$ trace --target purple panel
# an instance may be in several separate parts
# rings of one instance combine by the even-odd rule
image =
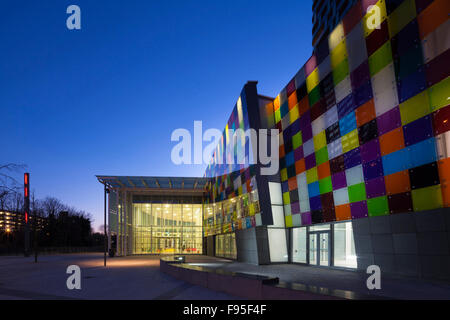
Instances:
[[[362,162],[365,163],[376,159],[380,157],[381,155],[380,149],[379,142],[378,138],[376,138],[363,145],[360,146],[360,150]]]
[[[350,204],[352,219],[356,219],[363,218],[368,216],[367,202],[365,201],[362,201],[353,203]]]
[[[337,106],[338,110],[338,114],[339,118],[341,118],[347,114],[352,111],[356,108],[354,102],[353,95],[351,92],[350,94],[346,96],[343,100],[339,102]]]
[[[300,159],[304,158],[303,146],[301,146],[296,149],[295,149],[294,153],[294,157],[295,161],[302,160]]]
[[[312,224],[311,213],[309,212],[304,212],[306,213],[301,213],[302,226],[303,225],[310,225]]]
[[[426,64],[425,68],[426,74],[426,79],[428,87],[432,86],[446,78],[450,73],[450,63],[447,62],[450,61],[450,49],[447,49],[445,52],[436,57],[432,60]]]
[[[403,126],[403,130],[405,143],[406,147],[429,138],[433,136],[433,131],[431,117],[432,116],[428,115]]]
[[[311,124],[310,111],[309,109],[308,111],[307,111],[301,115],[299,119],[300,123],[300,127],[303,131],[303,127],[304,128]]]
[[[368,199],[385,195],[386,194],[384,177],[383,176],[370,180],[366,181],[365,184],[367,197]]]
[[[294,121],[290,126],[292,134],[294,135],[301,130],[300,125],[300,120],[298,119]]]
[[[315,153],[313,153],[306,157],[305,158],[305,166],[306,170],[308,170],[316,166],[316,160]]]
[[[382,135],[392,130],[401,126],[401,120],[399,108],[398,106],[394,108],[378,117],[377,118],[377,123],[378,131],[379,135]]]
[[[322,209],[321,196],[319,195],[320,196],[312,197],[310,199],[310,207],[311,211],[320,210]]]
[[[354,91],[354,103],[356,107],[358,107],[370,100],[373,96],[371,81],[367,81],[359,87]]]
[[[420,40],[418,27],[416,18],[414,19],[405,27],[391,39],[391,46],[394,59],[397,58],[407,52],[412,46],[420,44]]]
[[[415,3],[416,7],[417,15],[427,7],[433,0],[416,0]]]
[[[345,168],[348,169],[358,165],[362,163],[361,158],[359,147],[358,147],[344,154],[344,158]]]
[[[370,74],[368,62],[367,60],[364,62],[353,71],[350,75],[352,87],[353,90],[369,80],[370,80]]]
[[[303,142],[305,142],[313,138],[312,129],[311,124],[310,122],[307,126],[303,127],[302,132],[302,136]]]
[[[291,213],[293,214],[300,213],[300,209],[299,202],[295,202],[291,204]]]
[[[284,193],[289,191],[288,181],[285,181],[281,183],[282,191]]]
[[[383,173],[382,159],[380,158],[376,158],[378,159],[363,164],[364,181],[365,180],[366,181],[377,178],[383,176],[384,172]]]
[[[347,186],[346,181],[345,171],[343,171],[332,175],[331,177],[333,190],[336,190]]]

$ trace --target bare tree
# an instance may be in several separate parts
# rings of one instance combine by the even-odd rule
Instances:
[[[9,207],[14,206],[15,201],[18,195],[21,191],[20,183],[11,175],[15,172],[18,172],[25,169],[25,165],[21,165],[12,163],[0,165],[0,209],[12,209]]]
[[[39,203],[42,210],[44,216],[47,217],[51,215],[56,216],[62,211],[67,211],[68,207],[64,204],[58,199],[53,197],[47,197]]]

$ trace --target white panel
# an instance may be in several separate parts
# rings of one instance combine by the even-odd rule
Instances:
[[[272,209],[273,225],[270,226],[274,227],[284,227],[285,225],[285,215],[283,210],[283,206],[279,206],[275,205],[271,207]]]
[[[358,166],[345,170],[346,179],[347,183],[347,186],[349,186],[357,184],[364,182],[362,165],[358,165]]]
[[[289,113],[287,114],[282,118],[281,122],[282,130],[285,130],[290,124],[290,118]]]
[[[318,135],[318,134],[326,129],[325,124],[325,116],[323,113],[321,116],[316,119],[311,123],[313,135],[314,136]]]
[[[293,237],[292,238],[292,261],[295,262],[302,263],[306,263],[307,261],[307,229],[308,228],[305,227],[301,228],[293,228],[292,233]]]
[[[347,36],[346,42],[347,46],[348,57],[349,67],[350,73],[363,62],[367,59],[367,55],[366,44],[361,23],[358,23]]]
[[[329,144],[327,146],[328,151],[329,159],[332,159],[342,154],[342,147],[341,138],[339,138]]]
[[[300,212],[302,213],[309,212],[310,210],[310,204],[309,199],[305,200],[301,199],[299,202],[300,208]]]
[[[450,131],[448,131],[440,135],[436,136],[436,142],[438,159],[442,159],[450,157]]]
[[[309,202],[309,197],[307,181],[306,176],[306,172],[300,173],[302,174],[297,175],[297,184],[298,188],[299,200],[305,200]]]
[[[272,263],[279,262],[288,262],[288,256],[286,238],[286,229],[273,229],[269,228],[268,231],[269,249],[270,255],[270,259]]]
[[[376,114],[378,116],[394,108],[399,104],[398,99],[395,77],[395,73],[393,63],[391,63],[380,71],[374,76],[372,78],[372,84]]]
[[[329,127],[338,121],[338,116],[337,105],[335,105],[324,114],[325,118],[325,128],[327,128]]]
[[[341,205],[349,203],[348,190],[348,188],[346,187],[344,188],[343,188],[336,190],[333,191],[333,195],[335,206]]]
[[[422,41],[422,45],[425,63],[427,63],[431,60],[445,51],[450,48],[450,20],[447,21],[441,25],[432,32]]]
[[[255,220],[256,226],[262,226],[262,218],[260,213],[256,214],[255,215]]]
[[[329,54],[318,67],[319,75],[319,81],[322,81],[331,71],[331,60]]]
[[[269,188],[270,200],[272,205],[281,205],[283,204],[282,195],[281,183],[270,182],[269,183]]]
[[[285,205],[284,206],[284,215],[287,216],[292,215],[291,209],[291,205],[289,204]]]
[[[304,155],[305,157],[313,153],[314,153],[314,146],[313,139],[307,140],[309,141],[304,142],[303,147]]]
[[[304,65],[296,75],[295,78],[295,82],[296,88],[298,88],[300,87],[304,84],[306,80],[305,72],[305,68]]]
[[[347,77],[343,79],[340,83],[335,86],[335,91],[336,103],[338,103],[344,99],[347,95],[351,93],[351,85],[350,76],[348,75]]]

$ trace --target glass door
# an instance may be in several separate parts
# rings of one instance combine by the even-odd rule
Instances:
[[[311,232],[308,234],[309,238],[309,264],[311,265],[330,266],[330,249],[329,251],[330,246],[329,242],[330,240],[329,231],[320,231],[318,232]]]

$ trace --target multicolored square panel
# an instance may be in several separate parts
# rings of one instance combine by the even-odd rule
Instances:
[[[432,209],[450,206],[450,23],[448,18],[450,0],[434,0],[376,1],[362,0],[353,7],[331,34],[317,45],[312,56],[289,83],[266,109],[267,122],[280,130],[280,172],[287,227]],[[367,22],[371,14],[366,12],[370,5],[379,6],[381,15],[379,28],[369,29]],[[288,216],[299,214],[300,220]]]

